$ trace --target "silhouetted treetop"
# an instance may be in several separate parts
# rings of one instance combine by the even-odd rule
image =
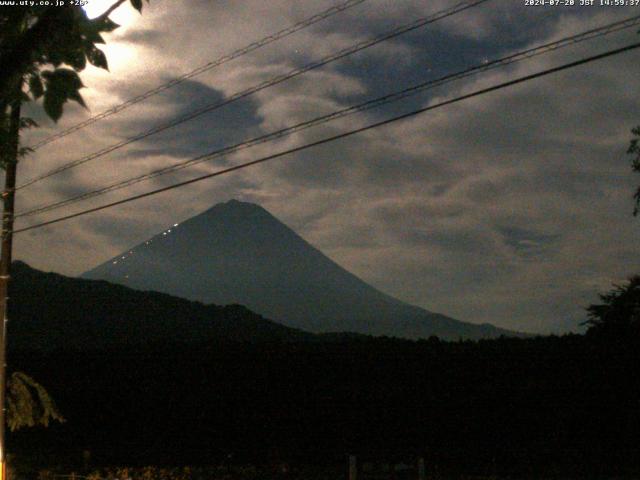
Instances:
[[[603,303],[591,305],[587,308],[589,319],[584,323],[589,326],[588,335],[614,340],[620,340],[636,342],[640,341],[640,275],[632,276],[626,285],[617,286],[609,292],[599,295]]]
[[[633,171],[640,173],[640,126],[637,126],[631,131],[634,136],[630,143],[627,153],[634,156],[631,163]],[[634,215],[638,215],[640,211],[640,188],[639,186],[634,195],[635,202]]]

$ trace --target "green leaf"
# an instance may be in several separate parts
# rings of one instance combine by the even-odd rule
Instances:
[[[99,17],[93,21],[93,24],[96,29],[96,32],[110,32],[116,29],[120,26],[107,17],[108,18],[101,18]]]
[[[129,0],[131,1],[131,5],[139,12],[141,13],[143,5],[142,0]]]
[[[95,66],[107,70],[109,70],[106,56],[103,51],[99,49],[94,47],[95,48],[90,49],[87,55],[90,63]]]
[[[63,98],[58,95],[54,95],[48,91],[45,94],[43,104],[45,111],[50,118],[56,122],[59,120],[62,115],[63,111],[63,105],[65,101]]]
[[[29,154],[33,153],[35,151],[31,148],[29,147],[20,147],[18,151],[18,159],[21,159],[25,157]]]
[[[61,88],[66,91],[77,90],[84,87],[78,73],[72,70],[65,68],[59,68],[53,71],[43,71],[41,74],[48,86],[53,86],[57,88]]]
[[[19,428],[40,425],[47,426],[52,419],[63,423],[65,420],[60,413],[55,403],[43,386],[27,375],[21,372],[15,372],[8,378],[7,385],[7,422],[9,427],[12,431]]]
[[[86,66],[86,58],[83,50],[76,48],[68,52],[66,62],[77,71],[83,70]]]
[[[79,92],[83,85],[76,71],[64,68],[59,68],[54,71],[46,71],[42,72],[42,76],[45,80],[46,87],[45,91],[43,104],[45,111],[50,118],[56,121],[62,116],[64,103],[69,100],[73,100],[84,106],[86,106]]]
[[[30,92],[35,100],[39,98],[44,94],[44,89],[41,78],[40,78],[39,74],[36,73],[29,76],[29,86]]]
[[[19,128],[22,129],[20,130],[25,129],[37,127],[39,126],[37,122],[33,119],[29,117],[21,117],[20,120],[20,124]]]
[[[74,91],[69,93],[68,98],[77,102],[78,103],[82,106],[86,108],[86,105],[82,97],[78,91]]]
[[[99,20],[90,20],[92,21],[83,22],[80,28],[83,39],[91,45],[95,43],[104,44],[105,42],[103,38],[99,32]]]

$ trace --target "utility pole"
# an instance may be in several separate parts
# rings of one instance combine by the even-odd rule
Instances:
[[[357,480],[357,459],[355,455],[349,455],[348,459],[349,463],[349,465],[348,480]]]
[[[0,327],[0,480],[6,480],[6,449],[5,436],[6,414],[6,335],[8,303],[8,289],[10,278],[12,255],[12,237],[14,218],[14,205],[19,142],[20,118],[20,99],[19,97],[11,104],[8,130],[9,134],[9,144],[6,150],[5,165],[5,188],[2,194],[3,208],[1,240],[0,277],[0,318],[2,323]],[[5,114],[4,110],[0,114]]]

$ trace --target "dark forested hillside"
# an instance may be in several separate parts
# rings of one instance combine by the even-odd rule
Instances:
[[[243,341],[311,339],[310,334],[269,321],[239,305],[224,306],[206,305],[155,292],[143,292],[102,281],[82,280],[36,270],[21,262],[15,262],[11,287],[10,319],[10,348],[51,349],[61,348],[90,349],[164,343],[168,342],[194,344],[215,341],[220,338]]]
[[[236,463],[241,464],[283,461],[301,465],[338,464],[342,469],[347,452],[380,462],[425,456],[429,468],[475,473],[596,475],[634,471],[640,443],[640,350],[630,337],[577,336],[449,342],[432,339],[413,341],[348,334],[314,335],[275,324],[239,306],[207,306],[158,293],[137,291],[99,281],[80,280],[36,271],[23,264],[15,264],[9,336],[9,369],[26,371],[48,389],[68,422],[61,425],[12,433],[9,444],[17,462],[30,467],[58,465],[78,470],[87,462],[85,452],[90,452],[91,464],[168,465]]]
[[[638,467],[632,460],[640,451],[638,351],[592,343],[580,335],[560,338],[510,339],[457,343],[345,337],[342,341],[290,343],[274,342],[252,344],[228,342],[193,349],[162,347],[75,352],[69,350],[45,353],[13,351],[10,366],[30,372],[50,389],[68,421],[64,425],[14,434],[10,443],[16,452],[52,452],[56,461],[80,462],[82,450],[91,450],[94,464],[216,464],[231,458],[239,464],[269,462],[276,458],[296,464],[320,465],[343,460],[348,452],[364,458],[387,461],[424,455],[429,466],[473,473],[571,473],[575,475],[622,472]]]

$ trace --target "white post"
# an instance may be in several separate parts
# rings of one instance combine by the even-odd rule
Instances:
[[[357,480],[357,460],[355,455],[349,455],[349,480]]]

